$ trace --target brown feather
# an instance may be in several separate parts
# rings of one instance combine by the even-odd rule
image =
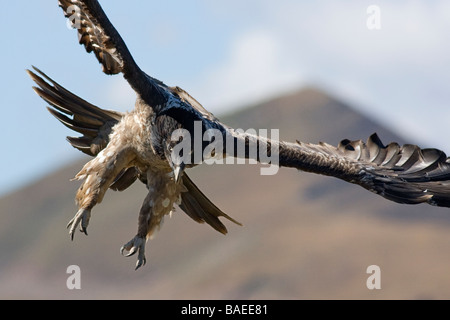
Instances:
[[[242,226],[243,225],[223,212],[212,203],[198,188],[187,175],[185,172],[182,178],[183,183],[187,190],[187,192],[181,192],[181,201],[180,208],[188,214],[191,218],[200,223],[206,222],[219,232],[226,234],[227,230],[217,217],[224,217],[238,225]]]

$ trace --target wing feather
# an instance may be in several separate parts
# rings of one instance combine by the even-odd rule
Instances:
[[[289,167],[308,172],[335,177],[361,186],[392,201],[409,204],[426,203],[437,206],[450,207],[450,160],[443,151],[436,149],[422,149],[416,145],[406,144],[402,146],[394,142],[386,146],[381,141],[375,133],[365,143],[361,140],[342,140],[337,147],[325,143],[313,144],[300,142],[292,143],[281,141],[274,141],[263,137],[259,137],[244,133],[228,130],[227,134],[236,138],[234,150],[227,150],[228,156],[251,158],[260,161],[259,152],[249,152],[252,145],[250,141],[258,141],[258,147],[263,142],[266,146],[273,145],[278,145],[278,165],[284,167]],[[245,154],[238,154],[239,150],[235,146],[240,144],[245,146]]]
[[[150,106],[155,107],[163,104],[167,102],[167,93],[162,82],[151,77],[144,73],[135,62],[124,41],[110,21],[101,7],[97,0],[59,0],[59,4],[71,24],[73,28],[77,29],[78,35],[79,43],[84,46],[88,53],[93,52],[101,65],[104,73],[110,75],[122,73],[131,86]]]
[[[94,52],[95,56],[102,65],[104,74],[117,74],[121,72],[136,69],[137,67],[125,44],[101,8],[97,1],[60,0],[59,4],[74,29],[77,29],[79,43],[83,45],[88,53]]]
[[[26,71],[39,87],[34,87],[35,92],[43,99],[50,104],[51,108],[47,108],[53,116],[70,129],[83,134],[83,136],[78,138],[74,137],[67,137],[72,146],[85,153],[92,156],[96,155],[107,145],[112,128],[122,118],[123,114],[119,112],[101,109],[75,95],[57,83],[37,68],[33,67],[36,73],[29,70]]]
[[[415,145],[409,144],[402,146],[394,143],[384,146],[378,136],[375,134],[370,137],[366,143],[360,140],[353,141],[344,140],[336,147],[326,144],[313,145],[302,143],[296,145],[287,143],[280,143],[280,166],[294,167],[302,170],[336,177],[359,185],[392,201],[409,204],[426,203],[438,206],[450,207],[450,160],[443,151],[436,149],[422,149]]]

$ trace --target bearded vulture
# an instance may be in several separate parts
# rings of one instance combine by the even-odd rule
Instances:
[[[87,52],[93,52],[101,65],[105,74],[112,75],[121,73],[137,95],[134,111],[123,113],[101,109],[67,90],[38,69],[26,70],[36,84],[35,92],[51,106],[49,112],[65,125],[83,136],[67,138],[72,146],[93,157],[74,178],[83,181],[76,195],[76,200],[79,210],[67,226],[72,240],[77,227],[86,234],[93,207],[100,203],[109,188],[122,191],[139,179],[147,186],[148,193],[140,210],[137,234],[120,249],[127,256],[138,254],[136,270],[145,264],[145,243],[159,228],[164,216],[171,213],[175,204],[191,218],[200,223],[205,222],[224,235],[228,230],[218,218],[223,217],[235,223],[239,223],[216,207],[196,186],[184,171],[201,163],[210,157],[240,157],[262,162],[261,151],[265,151],[268,156],[274,156],[271,161],[279,166],[335,177],[360,186],[392,201],[407,204],[427,203],[437,206],[450,207],[450,161],[442,151],[435,149],[422,149],[414,145],[399,146],[396,142],[385,146],[375,133],[367,142],[344,140],[336,147],[325,143],[313,144],[299,142],[291,143],[240,132],[229,127],[222,123],[184,90],[178,87],[171,87],[148,75],[139,68],[122,39],[96,0],[60,0],[59,4],[72,26],[78,30],[79,43],[83,45]],[[211,144],[220,140],[228,143],[217,144],[212,149]],[[212,131],[210,142],[203,136]],[[180,143],[186,148],[175,152]]]

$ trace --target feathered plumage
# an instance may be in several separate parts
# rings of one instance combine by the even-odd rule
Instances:
[[[367,142],[344,140],[336,147],[325,143],[311,144],[301,142],[293,143],[272,140],[236,131],[222,123],[185,91],[178,87],[170,87],[144,73],[137,65],[119,34],[108,19],[96,0],[59,0],[65,15],[78,31],[79,41],[88,52],[93,52],[107,75],[121,73],[137,94],[135,109],[128,113],[105,110],[93,105],[70,92],[36,68],[28,73],[37,85],[33,90],[50,105],[49,112],[66,126],[83,136],[67,138],[71,145],[94,158],[85,165],[75,178],[84,181],[75,196],[80,209],[68,225],[72,239],[77,225],[86,234],[92,208],[101,202],[108,188],[122,192],[137,180],[144,183],[149,191],[140,211],[137,235],[122,247],[121,252],[128,251],[128,256],[138,253],[136,269],[145,264],[145,242],[158,229],[163,218],[172,211],[174,204],[178,204],[181,209],[194,220],[201,223],[205,222],[221,233],[227,233],[226,227],[218,218],[223,217],[235,223],[240,224],[217,208],[197,187],[187,175],[185,170],[202,162],[205,157],[224,155],[262,160],[259,152],[252,152],[252,147],[265,148],[268,155],[275,156],[279,166],[295,168],[301,170],[335,177],[359,185],[392,201],[409,204],[426,203],[439,206],[450,207],[450,161],[443,151],[435,149],[422,149],[414,145],[383,144],[375,133]],[[231,145],[225,144],[221,150],[210,150],[204,141],[200,142],[201,161],[187,162],[177,162],[172,152],[178,141],[172,140],[172,134],[179,129],[184,130],[194,136],[196,123],[200,124],[201,135],[213,128],[223,141],[232,141]],[[198,150],[191,146],[188,152],[190,157],[196,158]]]

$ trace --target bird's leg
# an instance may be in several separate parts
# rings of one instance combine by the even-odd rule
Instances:
[[[76,197],[76,201],[79,208],[78,212],[68,224],[69,234],[73,241],[75,229],[80,225],[80,230],[87,235],[87,229],[91,215],[91,211],[94,206],[102,201],[104,195],[113,181],[120,172],[132,159],[133,155],[130,150],[117,148],[113,145],[107,147],[92,160],[87,163],[80,172],[76,175],[75,179],[84,181],[78,190]]]
[[[88,226],[91,215],[91,209],[85,208],[80,208],[73,218],[68,223],[67,227],[69,230],[69,234],[71,238],[72,241],[74,237],[74,233],[77,226],[80,225],[80,231],[86,234],[87,236],[87,226]]]
[[[136,264],[136,270],[145,264],[146,260],[145,255],[145,247],[147,239],[151,238],[160,227],[162,223],[164,216],[170,214],[173,208],[173,204],[178,198],[183,186],[181,182],[175,182],[173,175],[159,172],[160,173],[148,174],[149,188],[149,192],[144,201],[139,214],[138,225],[138,231],[135,237],[121,248],[121,253],[128,251],[127,257],[133,255],[138,251],[138,260]]]
[[[138,258],[136,264],[135,270],[139,269],[142,266],[146,264],[145,250],[146,238],[138,235],[135,236],[135,237],[123,246],[121,247],[120,251],[123,256],[125,250],[129,252],[124,256],[129,257],[133,255],[137,252],[138,252]]]
[[[152,198],[155,195],[151,192],[149,192],[146,197],[140,211],[139,215],[138,228],[138,232],[135,237],[123,246],[122,246],[120,250],[121,254],[124,254],[124,251],[128,251],[128,254],[124,255],[127,257],[131,256],[138,252],[138,258],[135,270],[139,269],[141,266],[145,265],[146,261],[145,254],[145,246],[149,232],[149,227],[152,220],[154,209],[154,202]]]

